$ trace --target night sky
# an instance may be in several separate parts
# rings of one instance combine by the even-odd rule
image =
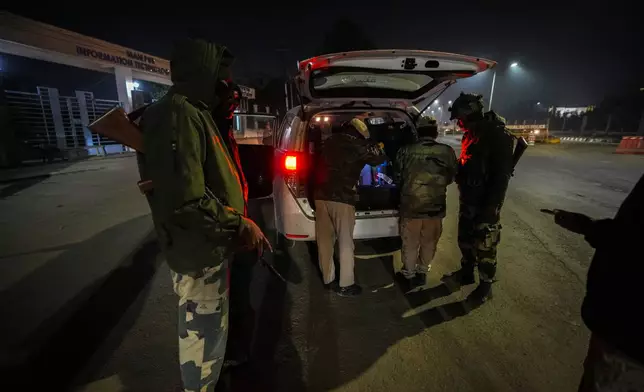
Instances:
[[[237,57],[235,72],[241,77],[284,74],[286,68],[294,72],[296,61],[315,55],[325,33],[339,16],[348,18],[359,24],[379,48],[412,48],[445,51],[485,57],[498,61],[497,87],[494,100],[502,107],[521,101],[539,101],[548,106],[579,106],[599,103],[606,95],[638,90],[644,86],[644,71],[637,58],[642,58],[643,24],[635,10],[613,5],[595,10],[563,5],[559,1],[557,7],[539,2],[516,2],[512,9],[501,5],[482,7],[470,7],[466,2],[446,1],[450,6],[437,6],[438,2],[407,2],[382,6],[357,1],[298,2],[296,6],[252,7],[245,1],[243,7],[211,5],[212,12],[196,6],[159,16],[142,9],[128,11],[125,7],[109,12],[83,12],[76,8],[59,8],[55,11],[9,7],[11,12],[162,57],[169,58],[173,41],[195,30],[199,30],[216,42],[226,44]],[[474,91],[489,95],[492,74],[487,72],[451,88],[444,98],[451,99],[461,90]],[[82,82],[96,88],[110,83],[109,77],[103,80]],[[519,72],[506,70],[513,60],[522,64]],[[95,3],[101,8],[106,9],[106,3]],[[10,59],[7,69],[12,71]]]

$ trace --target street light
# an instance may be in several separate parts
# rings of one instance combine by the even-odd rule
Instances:
[[[493,76],[492,85],[491,90],[489,103],[488,110],[489,112],[491,109],[492,101],[495,87],[496,71],[494,71]],[[512,62],[510,65],[510,68],[515,68],[519,66],[520,65],[516,62]]]

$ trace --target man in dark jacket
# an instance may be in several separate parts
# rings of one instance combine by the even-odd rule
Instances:
[[[495,277],[497,249],[501,236],[500,214],[513,168],[512,160],[514,145],[512,135],[508,132],[502,119],[493,112],[484,113],[481,95],[461,93],[450,109],[452,120],[456,119],[463,130],[462,147],[456,181],[459,187],[460,197],[458,240],[462,255],[461,284],[466,285],[475,283],[474,268],[478,265],[480,284],[469,297],[473,300],[483,302],[491,296],[491,285]]]
[[[187,40],[176,46],[171,61],[173,87],[165,96],[145,110],[140,121],[146,155],[139,155],[139,169],[142,179],[151,181],[154,187],[147,195],[155,227],[163,253],[170,267],[175,291],[179,297],[179,357],[184,390],[214,391],[224,360],[228,327],[228,262],[238,248],[259,248],[269,244],[259,227],[245,216],[246,210],[245,188],[241,171],[217,126],[212,113],[225,113],[230,101],[231,90],[230,69],[233,59],[227,48],[201,40]]]
[[[395,179],[401,190],[400,209],[400,231],[403,243],[402,256],[404,265],[400,274],[410,283],[410,288],[424,285],[442,232],[442,222],[446,212],[446,202],[447,186],[453,182],[457,167],[457,161],[453,147],[437,142],[438,128],[435,119],[420,117],[417,127],[418,138],[417,142],[403,147],[398,151],[395,163]]]
[[[376,166],[387,160],[381,146],[369,141],[369,131],[362,118],[355,118],[348,123],[343,125],[340,131],[332,135],[324,141],[320,155],[320,161],[315,170],[315,189],[316,239],[318,247],[319,263],[325,285],[331,288],[335,278],[335,269],[333,259],[335,242],[337,238],[339,248],[340,274],[339,285],[334,288],[340,296],[353,296],[361,294],[361,287],[354,283],[354,253],[353,232],[355,224],[355,206],[357,199],[357,190],[356,185],[362,168],[366,165]]]
[[[594,220],[584,215],[561,210],[555,210],[555,222],[566,229],[585,236],[587,241],[596,251],[588,270],[586,295],[582,307],[582,318],[592,333],[590,340],[588,353],[584,366],[584,373],[579,390],[581,392],[618,391],[644,391],[644,320],[641,315],[642,301],[641,279],[644,274],[644,259],[641,243],[644,238],[644,174],[624,201],[613,219]]]

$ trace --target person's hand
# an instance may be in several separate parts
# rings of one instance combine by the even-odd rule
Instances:
[[[264,248],[265,246],[271,253],[273,251],[269,241],[257,224],[252,220],[243,216],[240,229],[240,237],[242,245],[245,249],[256,249],[260,255],[263,254]]]
[[[594,220],[583,214],[561,210],[553,209],[554,215],[555,223],[564,228],[575,233],[579,234],[586,235],[591,227]]]

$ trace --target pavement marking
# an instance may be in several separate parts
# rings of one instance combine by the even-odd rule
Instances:
[[[77,390],[77,392],[120,392],[126,390],[118,374],[107,378],[93,382],[82,387]]]

